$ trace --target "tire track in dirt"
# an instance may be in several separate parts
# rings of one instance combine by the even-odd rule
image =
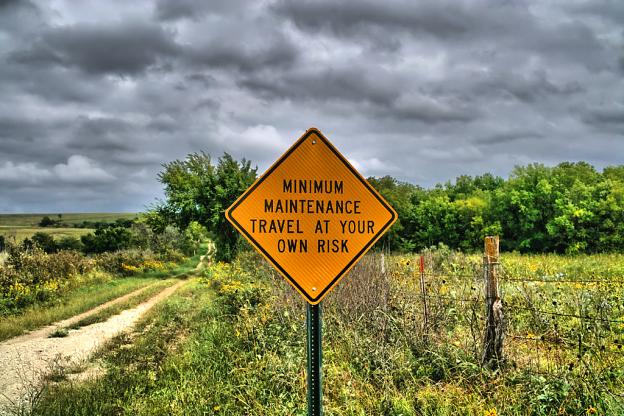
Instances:
[[[124,301],[134,296],[138,295],[149,288],[158,283],[159,282],[155,282],[146,286],[104,303],[98,306],[84,312],[61,321],[58,321],[46,326],[0,342],[0,346],[26,342],[30,339],[38,339],[42,337],[47,337],[58,328],[67,327],[79,321],[108,307]]]
[[[25,335],[19,336],[0,343],[0,405],[9,406],[22,402],[31,394],[33,386],[37,386],[56,362],[62,361],[64,365],[76,364],[86,359],[104,343],[120,333],[133,327],[142,316],[156,304],[169,296],[188,281],[184,280],[166,288],[148,300],[133,308],[125,310],[103,322],[97,323],[74,330],[70,330],[68,336],[63,338],[48,338],[49,334],[56,328],[60,326],[66,326],[115,303],[120,302],[147,289],[150,285],[115,300],[99,306],[89,311]]]

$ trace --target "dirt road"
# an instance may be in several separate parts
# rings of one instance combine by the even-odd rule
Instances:
[[[70,331],[67,337],[61,338],[49,338],[50,333],[59,327],[65,327],[99,310],[135,295],[146,288],[141,289],[79,315],[27,334],[4,341],[0,343],[0,415],[2,407],[27,401],[32,393],[33,389],[52,368],[56,362],[61,361],[66,365],[78,363],[87,358],[104,343],[116,335],[133,327],[140,318],[157,303],[174,293],[186,281],[180,281],[162,291],[150,299],[131,309],[126,310],[104,322],[94,324]]]

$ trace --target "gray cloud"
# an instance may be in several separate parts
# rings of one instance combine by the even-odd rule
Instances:
[[[288,41],[282,36],[277,36],[273,39],[255,39],[256,46],[246,42],[242,42],[238,39],[232,39],[228,37],[212,39],[209,44],[199,47],[189,48],[186,52],[187,58],[193,65],[201,67],[221,67],[238,69],[244,71],[249,72],[259,68],[289,66],[296,62],[298,51],[293,44]]]
[[[157,0],[155,9],[157,18],[164,21],[173,21],[181,19],[200,20],[207,15],[214,14],[224,14],[240,12],[245,7],[250,5],[243,0],[212,0],[208,2],[200,0],[179,0],[175,1],[161,0]]]
[[[589,124],[594,125],[601,125],[605,124],[622,125],[624,128],[624,109],[621,105],[620,108],[597,108],[588,110],[584,112],[583,117],[583,121]]]
[[[565,160],[586,160],[598,167],[622,163],[624,127],[624,9],[619,1],[572,2],[500,1],[491,0],[430,2],[399,0],[377,1],[271,0],[263,2],[180,0],[111,1],[0,1],[0,211],[139,210],[162,194],[156,176],[163,163],[202,149],[217,158],[223,151],[252,160],[263,171],[309,126],[318,126],[365,175],[390,175],[426,186],[464,174],[492,173],[507,176],[514,164],[537,162],[552,164]]]
[[[157,24],[136,21],[126,21],[115,25],[79,24],[51,29],[39,37],[30,48],[13,52],[10,57],[17,62],[32,65],[57,65],[65,67],[76,67],[89,74],[98,75],[104,74],[125,75],[136,75],[161,62],[162,58],[177,54],[178,48],[170,34]]]
[[[330,29],[334,34],[349,36],[355,34],[374,26],[385,28],[398,28],[413,33],[423,33],[444,38],[460,36],[471,32],[476,19],[483,24],[483,19],[479,18],[467,7],[460,2],[432,2],[428,4],[406,1],[381,2],[369,1],[358,2],[354,1],[333,2],[329,1],[316,1],[306,0],[297,2],[280,1],[274,7],[275,12],[290,19],[299,27],[309,31],[313,31],[323,28]]]

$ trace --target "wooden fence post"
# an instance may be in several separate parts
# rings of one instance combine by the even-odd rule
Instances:
[[[425,280],[424,271],[424,256],[420,254],[420,288],[422,297],[423,307],[423,333],[426,340],[428,328],[428,313],[427,300]]]
[[[384,253],[381,253],[381,274],[384,275],[385,275],[385,257]]]
[[[485,282],[486,306],[487,321],[486,326],[482,364],[494,368],[498,367],[503,358],[504,324],[503,308],[498,289],[498,279],[497,272],[499,261],[499,236],[487,236],[485,240],[484,270]]]

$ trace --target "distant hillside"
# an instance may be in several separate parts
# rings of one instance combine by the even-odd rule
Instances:
[[[137,217],[138,213],[29,213],[27,214],[0,214],[0,226],[31,227],[37,227],[41,221],[43,217],[49,217],[52,221],[57,221],[70,226],[87,222],[114,222],[118,219],[133,219]]]

